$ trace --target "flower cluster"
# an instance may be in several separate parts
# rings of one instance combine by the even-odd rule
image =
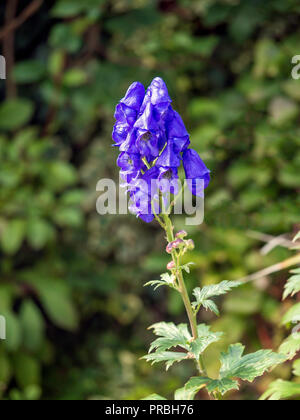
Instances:
[[[167,87],[161,78],[155,78],[145,93],[145,87],[139,82],[132,83],[125,96],[116,107],[115,117],[116,121],[112,135],[116,146],[119,147],[120,153],[117,163],[120,168],[120,175],[129,192],[131,201],[130,208],[131,212],[135,214],[146,222],[151,222],[154,217],[154,213],[159,214],[160,210],[158,196],[171,193],[176,195],[178,191],[178,169],[183,161],[188,187],[194,195],[203,196],[203,189],[208,186],[210,179],[210,172],[205,165],[196,151],[189,148],[190,138],[185,126],[180,116],[172,107]]]

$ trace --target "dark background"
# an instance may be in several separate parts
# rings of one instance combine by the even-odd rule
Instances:
[[[111,146],[114,107],[132,82],[138,80],[148,85],[155,76],[162,76],[167,83],[176,108],[182,115],[191,134],[192,143],[212,171],[212,182],[207,191],[205,224],[188,229],[197,244],[192,257],[196,264],[189,281],[189,287],[236,279],[289,256],[289,252],[280,248],[263,257],[259,252],[261,244],[249,236],[249,229],[273,235],[296,231],[299,226],[300,144],[299,114],[300,82],[291,78],[291,58],[300,52],[299,16],[300,6],[298,0],[74,0],[38,1],[8,0],[0,4],[2,54],[6,57],[8,79],[0,82],[0,313],[6,317],[8,339],[0,344],[0,396],[4,399],[87,399],[95,398],[138,399],[154,392],[169,397],[195,373],[193,364],[176,366],[165,374],[160,366],[152,367],[138,359],[147,352],[152,334],[145,329],[154,322],[163,320],[184,321],[184,310],[176,294],[162,290],[155,293],[142,285],[165,271],[164,237],[156,223],[147,225],[131,216],[99,216],[96,212],[96,183],[102,178],[118,179],[115,150]],[[277,349],[287,331],[278,327],[283,311],[290,303],[281,304],[282,289],[288,273],[282,273],[231,293],[223,302],[221,318],[203,312],[202,320],[225,332],[225,338],[208,353],[207,360],[209,373],[214,376],[218,369],[217,356],[229,343],[240,341],[248,346],[248,351],[263,348]],[[274,377],[290,378],[290,367],[283,366],[231,397],[245,399],[257,398]],[[184,228],[184,218],[175,218],[176,227]]]

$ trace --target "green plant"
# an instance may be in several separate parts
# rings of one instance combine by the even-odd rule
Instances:
[[[293,330],[289,337],[281,344],[279,351],[287,356],[289,360],[293,360],[293,374],[294,378],[290,381],[286,381],[279,379],[270,384],[269,389],[265,392],[261,398],[263,400],[269,399],[270,400],[276,400],[292,398],[300,398],[300,359],[294,359],[300,350],[300,303],[297,303],[292,306],[289,309],[285,314],[282,320],[282,326],[293,327]],[[292,276],[285,285],[285,290],[283,296],[284,301],[288,296],[293,297],[300,292],[300,269],[298,268],[291,271]],[[294,239],[296,245],[292,248],[299,251],[300,245],[297,245],[297,241],[300,237],[300,231]],[[298,252],[298,262],[300,262],[300,255]]]
[[[175,393],[175,399],[192,400],[201,389],[205,388],[213,398],[220,399],[229,391],[239,389],[239,380],[252,382],[257,377],[262,375],[268,370],[287,359],[284,355],[275,353],[269,350],[261,350],[255,353],[244,355],[245,347],[239,343],[230,346],[227,353],[222,353],[220,357],[221,367],[219,377],[215,379],[208,377],[205,365],[205,353],[210,345],[222,339],[222,333],[210,331],[209,326],[197,323],[197,314],[201,308],[212,311],[219,315],[218,308],[212,299],[225,294],[235,287],[241,286],[241,282],[233,282],[225,281],[219,284],[196,288],[193,293],[195,299],[192,303],[187,292],[183,272],[189,273],[191,263],[183,265],[182,258],[189,249],[189,241],[185,240],[183,245],[177,249],[173,249],[171,274],[166,273],[161,276],[161,280],[147,283],[156,287],[165,286],[170,287],[180,294],[184,303],[190,324],[190,328],[185,324],[177,325],[163,322],[156,324],[151,327],[159,338],[151,344],[149,354],[143,357],[148,361],[154,363],[165,362],[168,370],[176,362],[181,362],[185,360],[194,360],[200,375],[190,379],[184,387]],[[173,226],[168,214],[163,214],[160,224],[165,230],[168,243],[174,243],[175,239]],[[161,399],[161,396],[153,395],[147,399]],[[178,347],[180,351],[170,351],[170,349],[176,350]]]

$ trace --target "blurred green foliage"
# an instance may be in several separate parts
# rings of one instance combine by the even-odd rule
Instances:
[[[143,289],[142,285],[165,270],[164,238],[155,224],[147,226],[132,216],[98,216],[95,210],[97,181],[102,178],[117,178],[116,155],[111,143],[114,107],[130,83],[137,80],[147,84],[158,74],[166,80],[176,109],[181,112],[192,137],[193,146],[199,151],[213,175],[211,186],[207,191],[205,225],[189,229],[197,245],[193,256],[195,263],[190,288],[228,279],[232,280],[285,258],[290,253],[279,248],[266,257],[261,256],[258,244],[246,235],[247,229],[276,234],[295,230],[299,223],[300,151],[299,105],[300,99],[300,82],[291,78],[291,58],[299,53],[299,2],[294,0],[86,0],[58,0],[46,3],[16,31],[15,50],[16,62],[9,76],[19,91],[17,97],[5,97],[5,85],[1,80],[0,131],[0,312],[7,319],[7,340],[0,343],[0,397],[12,399],[71,399],[104,398],[138,399],[154,392],[170,396],[193,374],[193,363],[189,369],[176,366],[164,377],[140,359],[152,337],[145,330],[147,326],[161,320],[182,321],[183,307],[176,295]],[[214,321],[214,326],[226,332],[225,338],[207,361],[211,375],[219,369],[215,365],[216,353],[234,341],[243,341],[253,350],[263,347],[278,347],[286,332],[278,327],[282,315],[281,294],[286,277],[284,273],[232,293],[224,301],[222,318],[217,319],[208,314],[204,321]],[[264,390],[274,377],[289,378],[290,368],[283,367],[251,387],[242,388],[240,398],[254,398]],[[174,220],[178,228],[184,227],[184,217]],[[0,4],[2,24],[6,4]],[[19,0],[19,10],[29,3]]]

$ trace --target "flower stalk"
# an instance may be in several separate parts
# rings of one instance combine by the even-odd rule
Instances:
[[[198,339],[197,319],[197,315],[192,306],[187,289],[184,278],[181,266],[181,254],[174,250],[173,249],[172,254],[173,261],[175,265],[175,271],[178,284],[179,287],[178,290],[181,296],[186,310],[194,340]],[[174,234],[174,228],[170,218],[168,214],[164,213],[163,215],[164,223],[164,227],[168,243],[172,243],[175,239]],[[197,362],[197,366],[199,370],[200,374],[207,374],[203,358],[201,355]]]

